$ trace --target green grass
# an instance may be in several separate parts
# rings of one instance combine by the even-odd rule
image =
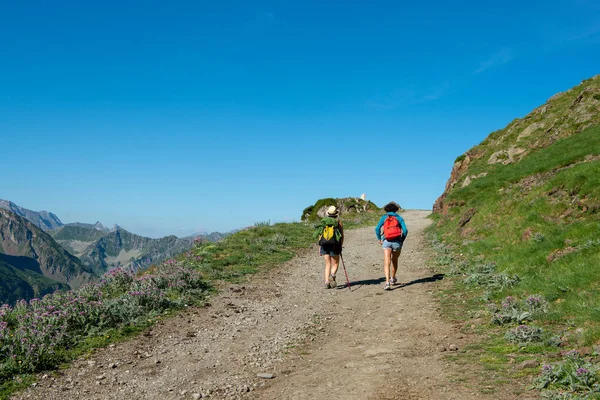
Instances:
[[[585,329],[586,333],[575,339],[578,344],[591,344],[600,339],[600,273],[600,160],[583,162],[587,156],[600,156],[600,127],[595,127],[560,141],[531,155],[517,164],[505,166],[474,182],[466,188],[454,191],[448,196],[449,200],[464,202],[465,206],[453,208],[447,218],[436,216],[433,230],[469,258],[479,257],[497,264],[497,271],[518,275],[521,280],[516,286],[496,295],[496,299],[508,295],[522,296],[541,292],[553,306],[547,320],[549,324],[561,325],[566,319]],[[471,231],[462,237],[456,223],[464,211],[473,207],[478,211],[466,227]],[[536,185],[528,186],[519,183],[523,178],[542,173],[548,174],[538,179]]]
[[[506,362],[505,354],[517,354],[516,363],[523,357],[543,360],[560,349],[548,344],[536,344],[520,347],[505,341],[504,333],[515,325],[499,327],[491,324],[486,306],[490,303],[500,304],[507,295],[520,299],[538,293],[549,303],[548,312],[529,322],[560,338],[564,349],[578,348],[600,344],[600,159],[600,125],[560,140],[545,148],[536,150],[515,164],[482,166],[480,170],[469,170],[469,175],[485,169],[488,175],[475,180],[464,189],[458,185],[447,196],[445,202],[451,205],[447,215],[435,214],[428,234],[436,250],[435,257],[439,268],[443,268],[454,283],[451,290],[441,295],[442,308],[451,320],[465,323],[471,319],[477,321],[479,333],[487,337],[481,344],[482,358],[476,362],[487,368],[494,368],[489,361]],[[517,284],[491,288],[482,280],[472,279],[478,265],[492,265],[488,276],[519,276]],[[463,228],[458,225],[459,220],[469,209],[475,209],[475,215]],[[509,367],[498,372],[509,380],[518,378]],[[525,378],[540,371],[520,372]]]
[[[308,248],[315,243],[313,236],[314,224],[307,222],[299,223],[279,223],[271,225],[266,223],[257,224],[253,227],[236,233],[216,243],[202,243],[196,246],[190,251],[180,256],[181,259],[191,263],[210,281],[221,280],[231,282],[239,282],[246,275],[276,266],[293,258],[300,250]],[[375,226],[380,216],[376,213],[349,214],[346,218],[340,218],[346,230],[367,226]]]

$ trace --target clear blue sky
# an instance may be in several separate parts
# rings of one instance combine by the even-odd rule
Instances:
[[[429,208],[442,191],[455,158],[516,117],[522,117],[555,93],[567,89],[600,72],[600,3],[596,0],[550,1],[291,1],[22,1],[0,3],[0,167],[2,171],[0,197],[31,209],[53,211],[64,221],[117,223],[138,234],[155,237],[170,234],[183,235],[198,231],[225,231],[263,221],[298,221],[302,210],[322,197],[366,196],[380,206],[393,199],[406,208]]]

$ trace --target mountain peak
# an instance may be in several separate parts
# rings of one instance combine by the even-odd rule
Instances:
[[[99,221],[98,221],[92,226],[96,229],[101,231],[105,231],[108,229]]]
[[[64,226],[61,220],[53,213],[46,211],[34,211],[21,207],[10,201],[0,199],[0,208],[8,210],[28,220],[44,231],[49,231]]]
[[[123,230],[126,231],[125,229],[120,226],[116,224],[114,224],[112,228],[111,227],[110,232],[114,232],[119,230]]]

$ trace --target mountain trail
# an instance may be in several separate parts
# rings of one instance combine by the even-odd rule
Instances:
[[[432,294],[445,284],[442,275],[433,273],[426,266],[424,230],[429,223],[427,211],[407,211],[402,214],[410,231],[400,259],[399,281],[404,283],[387,292],[383,290],[383,253],[372,228],[346,231],[344,260],[352,285],[350,290],[346,287],[343,267],[338,272],[338,288],[327,290],[322,288],[323,259],[318,254],[316,246],[281,266],[251,277],[247,283],[228,286],[211,299],[211,306],[193,309],[160,323],[140,337],[99,350],[89,357],[75,361],[70,368],[44,375],[35,386],[12,397],[18,399],[64,400],[69,399],[197,399],[201,398],[308,399],[524,399],[528,394],[513,394],[509,388],[485,394],[455,378],[458,366],[446,357],[454,350],[461,351],[474,338],[440,317],[437,301]]]

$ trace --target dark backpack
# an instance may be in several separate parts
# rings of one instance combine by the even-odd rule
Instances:
[[[318,239],[318,244],[322,246],[327,245],[334,245],[339,244],[342,236],[339,227],[339,222],[335,219],[330,217],[326,217],[321,220],[321,224],[317,227]]]
[[[403,231],[397,218],[389,214],[384,222],[383,227],[384,236],[386,240],[391,240],[403,237]]]

